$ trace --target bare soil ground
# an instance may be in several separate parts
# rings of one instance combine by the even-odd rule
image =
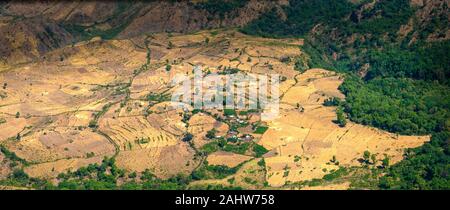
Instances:
[[[244,155],[237,154],[229,152],[218,151],[209,155],[207,159],[209,165],[223,165],[227,166],[231,168],[235,167],[241,163],[248,160],[252,158],[252,157]]]

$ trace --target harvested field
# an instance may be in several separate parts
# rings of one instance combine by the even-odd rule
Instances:
[[[359,161],[366,150],[373,154],[380,160],[386,155],[394,162],[401,161],[404,149],[417,147],[429,140],[430,136],[405,136],[393,134],[373,128],[349,122],[345,127],[340,127],[332,121],[336,118],[335,107],[326,107],[322,105],[323,101],[330,97],[344,97],[337,89],[342,81],[341,77],[332,72],[320,69],[312,69],[297,77],[298,82],[285,93],[281,100],[284,105],[281,110],[279,118],[268,122],[269,128],[258,143],[270,150],[265,159],[267,170],[267,180],[271,186],[280,186],[289,183],[321,178],[331,170],[336,170],[338,166],[330,162],[334,156],[341,166],[350,166],[361,165]],[[302,109],[297,108],[297,103]]]
[[[336,118],[335,107],[326,107],[322,105],[325,99],[332,97],[345,98],[338,88],[344,76],[322,69],[311,69],[303,73],[294,70],[295,58],[301,55],[298,45],[304,42],[300,39],[272,39],[247,36],[234,30],[219,30],[214,36],[209,30],[187,35],[160,33],[149,36],[139,36],[129,40],[103,40],[96,38],[52,51],[37,62],[17,65],[0,72],[0,80],[8,85],[1,90],[0,109],[0,143],[31,164],[24,169],[32,177],[51,179],[61,173],[74,170],[92,163],[99,163],[104,156],[115,157],[118,167],[130,172],[142,172],[148,169],[159,178],[167,178],[179,174],[189,174],[205,160],[211,165],[240,166],[239,170],[225,179],[196,181],[191,185],[220,184],[227,186],[240,186],[250,189],[262,189],[266,180],[270,187],[280,187],[287,183],[321,178],[339,166],[329,163],[334,156],[341,166],[357,166],[364,151],[369,151],[381,160],[386,154],[394,162],[401,161],[404,148],[417,147],[429,140],[429,136],[401,136],[350,122],[343,128],[332,122]],[[170,83],[178,73],[192,78],[195,65],[200,66],[204,74],[215,73],[224,73],[225,69],[234,69],[242,73],[262,74],[275,73],[284,79],[280,85],[280,116],[274,120],[262,122],[259,113],[248,113],[241,116],[224,116],[224,110],[208,110],[204,112],[193,112],[193,107],[187,104],[180,108],[171,108],[171,95],[178,86]],[[218,137],[224,140],[243,137],[236,134],[252,134],[247,141],[248,145],[257,143],[270,151],[261,158],[249,156],[255,151],[244,151],[240,154],[232,153],[237,144],[233,144],[229,152],[217,151],[205,156],[198,150]],[[230,132],[238,117],[247,123]],[[255,132],[260,123],[269,128],[265,131]],[[192,142],[184,142],[183,138],[189,133],[193,135]],[[215,129],[214,139],[206,138],[207,132]],[[9,168],[0,172],[2,177],[11,172]],[[340,186],[323,186],[332,189],[346,188]]]
[[[101,156],[90,158],[83,158],[63,159],[52,162],[42,163],[26,167],[24,171],[32,177],[45,178],[55,178],[61,173],[68,171],[75,171],[79,168],[90,164],[99,163],[104,159]]]
[[[209,165],[224,165],[230,167],[235,167],[241,163],[248,160],[252,158],[253,157],[233,153],[220,151],[210,154],[207,159]]]
[[[175,145],[132,150],[120,152],[116,159],[118,166],[127,170],[141,172],[149,168],[155,175],[161,178],[167,178],[182,173],[190,173],[198,164],[198,160],[195,159],[193,150],[186,144],[180,142]]]

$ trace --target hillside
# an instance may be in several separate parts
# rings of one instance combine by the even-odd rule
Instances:
[[[0,33],[7,35],[0,38],[0,43],[4,46],[0,52],[2,66],[0,66],[0,70],[9,67],[8,65],[39,60],[49,51],[97,36],[107,39],[115,38],[122,39],[157,32],[180,32],[185,33],[210,28],[243,26],[269,9],[277,8],[282,4],[276,1],[257,1],[253,0],[248,2],[236,1],[234,0],[224,6],[220,1],[201,2],[179,1],[156,1],[152,2],[136,1],[25,1],[2,2],[0,6],[0,20],[1,24]]]
[[[386,188],[419,189],[448,188],[448,166],[449,118],[448,105],[450,100],[448,96],[450,50],[449,40],[449,1],[409,1],[405,0],[385,1],[335,1],[331,4],[327,1],[299,1],[291,1],[291,6],[283,8],[286,15],[280,16],[273,12],[266,14],[243,28],[245,33],[273,37],[305,37],[305,44],[302,48],[310,57],[309,61],[301,64],[306,68],[320,67],[348,73],[347,79],[339,88],[346,96],[346,102],[333,104],[341,106],[351,121],[380,128],[393,132],[405,134],[433,134],[432,143],[423,148],[409,151],[404,162],[394,167],[380,186]]]
[[[0,131],[0,186],[43,189],[449,189],[450,137],[449,36],[449,1],[443,0],[338,0],[220,1],[68,1],[0,2],[0,43],[4,46],[0,51]],[[189,103],[177,108],[170,106],[171,97],[178,87],[171,82],[178,74],[193,78],[195,66],[202,68],[202,76],[232,74],[255,75],[279,74],[279,116],[275,119],[265,120],[261,117],[265,110],[258,105],[256,109],[197,109]],[[244,103],[250,104],[250,96],[243,94]],[[246,82],[238,82],[236,86],[251,87]]]

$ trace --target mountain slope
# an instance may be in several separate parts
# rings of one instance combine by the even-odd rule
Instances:
[[[254,0],[246,2],[230,0],[225,3],[218,1],[195,2],[183,1],[61,1],[43,1],[3,2],[0,6],[0,33],[8,35],[0,38],[0,42],[4,47],[0,52],[0,63],[7,69],[9,64],[16,64],[35,60],[49,51],[69,44],[99,36],[106,40],[116,37],[121,40],[144,34],[159,32],[173,32],[186,33],[210,28],[243,26],[271,8],[279,7],[282,3],[275,1],[258,1]]]
[[[128,180],[120,169],[111,176],[103,176],[107,167],[137,171],[142,181],[150,183],[141,188],[185,188],[193,180],[230,186],[243,186],[258,189],[266,187],[263,183],[253,184],[241,176],[249,166],[259,172],[252,176],[244,176],[276,186],[297,188],[319,183],[332,185],[343,180],[346,187],[361,189],[449,189],[450,141],[450,57],[449,0],[284,0],[274,1],[202,0],[198,1],[14,1],[0,2],[0,45],[0,77],[4,81],[0,94],[1,102],[0,125],[3,129],[2,157],[19,165],[8,167],[7,171],[24,166],[31,177],[55,176],[74,167],[80,171],[61,175],[61,188],[95,188],[82,180],[91,169],[101,168],[98,188],[117,188],[115,179]],[[174,110],[162,111],[168,94],[162,88],[174,71],[188,74],[193,64],[205,65],[216,71],[278,72],[285,80],[281,88],[286,88],[283,108],[287,113],[278,122],[266,125],[259,122],[243,128],[217,118],[223,113],[179,113]],[[203,164],[199,154],[209,154],[218,150],[238,153],[242,156],[256,158],[239,169]],[[256,129],[267,131],[264,135],[256,135],[256,142],[236,143],[234,138],[215,139],[215,132],[225,135],[229,129],[235,132],[251,132]],[[23,178],[23,185],[30,185],[27,175],[20,171],[6,178]],[[179,172],[192,173],[186,177],[172,177],[166,182],[158,178],[171,176]],[[118,161],[105,159],[99,167],[102,154],[114,155]],[[422,135],[416,143],[401,135]],[[408,149],[404,154],[402,149],[421,145],[431,135],[431,141],[418,148]],[[235,185],[223,177],[228,176],[240,184]],[[218,158],[228,158],[219,152],[213,154]],[[258,159],[267,149],[272,149],[262,159]],[[70,183],[73,177],[79,177],[78,183]],[[336,71],[330,72],[311,68],[322,68]],[[192,139],[192,145],[186,143],[184,139]],[[240,28],[230,30],[216,28]],[[17,152],[18,157],[7,149]]]

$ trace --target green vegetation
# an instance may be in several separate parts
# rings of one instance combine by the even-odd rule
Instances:
[[[128,175],[129,180],[120,185],[117,185],[117,179],[125,179],[125,172],[117,167],[113,158],[105,158],[101,165],[95,164],[91,164],[87,167],[83,167],[74,172],[70,172],[65,174],[61,174],[57,177],[60,181],[56,189],[78,189],[76,190],[85,189],[125,189],[129,190],[134,189],[140,189],[155,190],[157,189],[164,190],[185,189],[190,180],[190,177],[182,175],[178,175],[165,180],[159,179],[148,170],[141,173],[140,180],[137,180],[137,176],[136,172],[133,172]]]
[[[426,134],[443,131],[450,114],[449,110],[450,102],[449,87],[435,83],[409,79],[383,78],[378,78],[365,82],[355,77],[348,77],[339,89],[346,95],[344,108],[351,120],[355,122],[376,127],[393,132],[404,134]]]
[[[307,54],[301,54],[301,55],[295,58],[294,69],[302,73],[306,71],[309,67],[310,58],[305,55]]]
[[[327,181],[330,181],[349,174],[349,170],[347,168],[343,167],[338,167],[340,168],[336,170],[332,170],[331,173],[324,175],[323,179]]]
[[[350,189],[378,189],[378,180],[380,176],[383,172],[383,170],[372,168],[371,169],[358,167],[339,167],[338,169],[334,169],[330,170],[328,174],[324,175],[321,179],[315,179],[293,183],[289,183],[285,186],[295,187],[316,186],[322,185],[323,186],[333,184],[340,184],[346,182],[350,182]],[[323,171],[326,171],[325,167]]]
[[[136,172],[129,173],[127,177],[125,171],[116,167],[114,158],[109,158],[105,157],[101,164],[91,164],[85,167],[80,168],[73,172],[63,173],[59,174],[57,178],[59,182],[56,186],[49,182],[35,178],[31,178],[21,169],[15,169],[8,179],[0,181],[0,184],[7,185],[27,187],[31,187],[37,189],[49,189],[72,190],[106,190],[119,189],[134,190],[138,189],[153,190],[164,190],[187,189],[188,183],[192,180],[190,176],[182,175],[177,175],[165,180],[158,178],[148,170],[142,172],[139,179]],[[118,179],[122,179],[122,184],[118,184]]]
[[[410,48],[391,47],[383,51],[369,51],[365,57],[366,61],[371,64],[371,68],[365,78],[370,79],[389,76],[399,78],[405,77],[430,81],[437,80],[448,84],[448,78],[450,78],[450,57],[449,53],[450,49],[450,41],[445,41],[426,44],[415,45]],[[360,66],[354,66],[357,68]]]
[[[329,98],[324,101],[323,105],[326,106],[338,106],[342,103],[340,99],[335,97],[331,98]]]
[[[241,71],[240,69],[236,68],[228,67],[224,67],[223,71],[218,72],[219,75],[222,75],[235,74]]]
[[[346,120],[344,113],[341,107],[338,107],[336,111],[337,116],[337,120],[336,118],[335,123],[339,125],[341,127],[345,127],[347,123]]]
[[[19,157],[13,152],[9,151],[5,146],[1,145],[0,146],[0,152],[3,153],[6,158],[14,162],[19,162],[25,165],[29,164],[27,162],[27,161]]]
[[[382,177],[379,182],[379,187],[383,189],[449,189],[450,183],[450,148],[449,146],[450,132],[442,132],[433,135],[431,141],[423,146],[418,148],[408,150],[406,154],[406,159],[397,164],[390,167],[386,176]]]
[[[390,161],[389,157],[386,156],[383,160],[382,158],[382,167],[385,168],[389,167],[390,165]]]
[[[332,171],[322,178],[294,184],[312,186],[347,181],[351,181],[351,188],[362,189],[450,189],[450,151],[449,142],[450,118],[449,114],[450,100],[449,80],[450,76],[450,41],[427,40],[428,36],[437,29],[448,30],[448,17],[432,16],[422,24],[414,15],[415,11],[408,0],[375,1],[373,7],[364,8],[360,6],[372,1],[324,0],[290,0],[289,5],[281,8],[287,18],[280,18],[280,12],[275,10],[269,11],[240,30],[244,33],[268,37],[301,37],[305,39],[305,44],[299,48],[304,52],[301,57],[282,58],[280,62],[293,63],[295,70],[302,72],[315,66],[346,73],[346,78],[340,89],[346,96],[345,102],[333,97],[324,101],[324,106],[337,106],[335,122],[342,127],[346,125],[346,117],[354,122],[375,127],[399,134],[416,135],[432,134],[431,141],[418,148],[407,150],[403,161],[394,165],[390,164],[389,156],[377,161],[375,154],[365,151],[361,160],[363,167],[340,168]],[[212,166],[205,162],[190,175],[178,175],[165,180],[159,179],[148,170],[141,173],[132,172],[126,176],[126,172],[116,167],[114,158],[105,158],[101,164],[94,164],[58,176],[59,185],[55,186],[45,181],[29,177],[20,167],[28,163],[0,144],[0,150],[9,161],[13,162],[13,173],[5,180],[1,180],[0,184],[29,187],[40,189],[186,189],[192,180],[215,178],[220,179],[236,173],[238,167]],[[92,26],[64,25],[64,28],[77,38],[84,40],[97,36],[107,39],[113,38],[123,30],[133,18],[123,14],[131,4],[122,2],[108,21],[127,17],[118,24],[113,24],[110,30],[100,30],[97,22]],[[265,148],[252,142],[242,142],[235,138],[215,138],[215,129],[205,135],[213,140],[200,149],[200,155],[207,154],[220,150],[243,154],[253,154],[256,158],[268,152]],[[236,9],[244,7],[247,1],[230,0],[224,1],[210,0],[193,3],[195,8],[208,11],[210,15],[222,18],[234,14]],[[170,100],[166,94],[151,93],[146,98],[151,102],[158,102]],[[88,125],[93,129],[97,128],[97,120],[109,109],[111,103],[102,108]],[[413,30],[402,37],[399,32],[400,26],[405,24],[412,19]],[[194,186],[194,189],[236,189],[219,185]],[[220,74],[232,74],[241,71],[236,68],[224,67]],[[135,71],[135,75],[148,69],[150,55],[148,50],[146,64]],[[129,85],[116,87],[115,94],[127,94]],[[257,125],[254,133],[261,134],[267,131],[268,127]],[[236,110],[225,109],[224,116],[236,115]],[[182,141],[191,142],[193,135],[187,132]],[[334,155],[328,164],[340,165]],[[301,162],[301,157],[295,155],[294,162]],[[286,166],[283,176],[288,176],[290,172]],[[254,180],[245,178],[244,182],[254,184]],[[167,48],[175,48],[174,44],[169,41]],[[169,72],[172,67],[168,62],[165,68]],[[265,164],[263,158],[258,163],[262,168]],[[273,41],[266,45],[277,45],[281,43]],[[146,143],[147,139],[138,139],[138,143]],[[237,130],[238,125],[231,125],[231,130]],[[86,157],[93,157],[95,153],[87,153]],[[184,121],[188,121],[190,116],[184,115]],[[21,140],[20,132],[15,139]],[[15,117],[20,118],[20,113],[16,112]],[[214,36],[219,33],[215,31],[210,34]],[[3,89],[7,89],[7,84],[3,83]],[[210,40],[206,38],[204,42],[208,44]],[[268,64],[269,69],[273,69],[272,64]],[[246,62],[252,62],[250,56]],[[6,121],[0,118],[0,124]],[[0,97],[7,97],[2,92]]]
[[[100,165],[96,164],[90,164],[89,166],[80,168],[76,171],[58,175],[59,183],[57,186],[58,189],[75,189],[79,190],[86,189],[92,189],[96,190],[107,189],[116,189],[117,178],[124,177],[125,172],[117,167],[113,158],[105,158]]]
[[[366,63],[370,63],[370,68],[364,80],[359,79],[355,76],[349,75],[340,89],[347,97],[343,107],[352,121],[403,134],[428,134],[432,132],[438,132],[442,130],[448,117],[449,97],[449,90],[448,85],[450,59],[448,57],[450,46],[449,41],[426,44],[421,43],[408,47],[394,44],[389,40],[382,40],[381,32],[385,32],[395,34],[399,26],[407,21],[412,14],[412,10],[407,0],[384,1],[376,3],[373,9],[363,12],[361,19],[356,21],[352,11],[359,6],[343,1],[291,1],[291,7],[284,8],[287,15],[287,20],[283,21],[276,17],[267,18],[264,16],[245,27],[242,31],[252,34],[275,37],[306,36],[306,42],[302,48],[312,58],[307,60],[308,64],[297,64],[301,66],[320,67],[354,72],[358,70]],[[342,32],[337,39],[329,39],[327,31],[322,35],[308,35],[312,26],[322,22],[328,24],[329,28],[338,27]],[[352,45],[344,45],[342,40],[348,35],[357,33],[368,33],[372,35],[370,39],[366,38],[364,44],[357,41]],[[325,101],[324,106],[337,106],[342,103],[334,98]],[[338,110],[338,117],[336,121],[340,126],[345,126],[345,116]],[[331,57],[332,52],[337,52],[341,54],[335,62]],[[426,80],[427,82],[406,79],[405,77],[416,79]],[[344,19],[348,14],[352,14],[350,21]],[[364,53],[346,53],[350,51],[360,52],[364,50],[368,51]],[[386,46],[383,50],[376,46]],[[441,82],[428,82],[436,79]],[[277,14],[268,12],[268,16]],[[314,18],[301,18],[305,16]],[[383,11],[380,15],[377,11]]]
[[[202,151],[206,154],[210,154],[217,151],[224,146],[221,146],[221,140],[217,140],[217,141],[210,142],[202,146],[201,151]],[[226,143],[224,139],[222,142]]]
[[[217,130],[213,128],[212,130],[207,131],[206,138],[211,139],[215,138],[216,136]]]
[[[402,42],[398,42],[397,32],[400,26],[407,23],[414,13],[414,8],[410,7],[409,0],[380,1],[375,3],[373,8],[365,9],[358,17],[356,9],[368,1],[353,3],[343,0],[330,2],[326,0],[309,1],[305,0],[290,0],[290,6],[283,9],[288,18],[283,21],[275,11],[269,12],[252,22],[242,29],[243,33],[273,37],[306,37],[305,45],[301,47],[311,57],[306,64],[299,62],[298,66],[321,67],[338,70],[343,70],[355,72],[360,70],[366,63],[370,63],[370,70],[367,75],[368,79],[380,76],[408,77],[418,79],[446,81],[450,74],[448,67],[450,60],[449,55],[450,46],[449,41],[426,43],[421,40],[414,44],[409,44],[409,36]],[[421,34],[428,33],[432,29],[448,27],[438,23],[444,23],[448,20],[442,18],[438,20],[434,19],[434,24],[422,29]],[[325,24],[318,34],[311,33],[312,27],[320,23]],[[355,41],[349,43],[345,40],[352,35]],[[333,59],[334,53],[338,55],[337,59]]]
[[[370,158],[371,154],[370,152],[366,150],[365,152],[364,150],[363,157],[363,161],[362,159],[363,163],[368,164],[370,164]]]
[[[166,64],[165,70],[168,72],[171,70],[172,66],[170,64]]]
[[[158,102],[170,101],[171,98],[170,94],[166,93],[151,93],[147,95],[147,100],[153,102],[160,103]]]
[[[262,146],[258,144],[253,144],[253,152],[255,153],[255,157],[260,157],[266,153],[268,152],[268,150]]]
[[[264,169],[265,165],[265,161],[264,158],[261,158],[261,160],[257,162],[258,166],[263,167]]]
[[[93,152],[89,152],[87,153],[86,154],[86,158],[90,158],[95,156],[95,153]]]
[[[395,33],[402,24],[406,23],[413,13],[415,11],[410,6],[410,2],[407,0],[393,0],[391,1],[380,1],[376,3],[372,9],[363,11],[361,20],[358,20],[355,14],[352,14],[351,19],[354,24],[349,26],[343,26],[346,30],[347,33],[371,33],[377,35],[381,35],[386,32]],[[378,12],[382,9],[382,13]]]
[[[390,167],[388,156],[382,159],[380,169],[367,169],[377,161],[374,155],[368,154],[364,158],[367,168],[353,175],[352,188],[374,189],[380,187],[386,189],[450,189],[448,140],[450,96],[449,84],[450,72],[450,41],[429,41],[425,39],[437,30],[442,31],[448,30],[448,22],[445,11],[439,16],[439,8],[435,9],[428,23],[419,25],[417,21],[412,21],[414,29],[403,37],[398,34],[399,28],[411,19],[416,20],[414,13],[416,8],[411,8],[409,0],[376,1],[372,7],[362,9],[361,5],[370,1],[358,1],[354,4],[344,0],[335,1],[319,0],[315,1],[301,0],[291,0],[289,7],[283,8],[287,19],[282,19],[276,11],[270,11],[241,29],[244,33],[268,37],[305,37],[305,44],[300,48],[310,57],[296,61],[295,66],[299,70],[318,67],[347,73],[346,79],[339,89],[347,96],[344,102],[333,98],[325,101],[324,106],[338,106],[336,123],[345,125],[344,111],[351,121],[401,134],[432,134],[432,141],[419,148],[409,150],[406,154],[406,159]],[[310,184],[317,184],[323,181],[313,180]],[[378,177],[387,171],[387,175],[380,179]]]
[[[174,45],[170,40],[168,43],[167,49],[171,49],[175,46]]]
[[[83,41],[88,40],[94,37],[98,36],[106,40],[113,39],[128,26],[132,18],[130,17],[124,19],[120,16],[130,7],[132,2],[126,1],[119,1],[118,6],[115,10],[113,14],[108,20],[120,19],[119,24],[115,25],[111,28],[106,30],[103,30],[95,26],[102,23],[97,23],[92,26],[85,26],[72,24],[68,23],[63,25],[66,30],[79,39]]]
[[[69,24],[64,26],[66,30],[67,30],[72,34],[78,36],[80,40],[88,40],[98,36],[105,40],[109,40],[114,38],[115,37],[128,26],[128,23],[122,23],[122,24],[107,30],[103,30],[93,27],[89,27],[78,25]]]
[[[192,172],[191,176],[193,180],[214,179],[222,179],[226,177],[235,173],[239,167],[239,166],[232,168],[228,167],[224,165],[208,165],[206,161],[202,166],[193,172]]]
[[[273,10],[263,15],[258,19],[245,26],[242,30],[245,33],[267,37],[303,36],[311,30],[314,25],[320,22],[336,22],[347,15],[355,6],[346,0],[334,0],[336,1],[318,0],[313,1],[305,0],[291,0],[288,7],[283,8],[287,18],[286,20],[282,20],[279,16],[277,12]]]
[[[102,108],[102,110],[94,114],[93,119],[89,122],[88,127],[93,128],[91,129],[96,129],[98,126],[98,122],[99,118],[105,114],[109,109],[112,105],[113,104],[109,103],[105,105]]]
[[[260,155],[265,151],[261,148],[256,148],[257,152],[256,152],[254,147],[256,144],[252,142],[244,142],[228,143],[228,141],[222,138],[215,140],[204,145],[201,149],[204,153],[209,154],[220,150],[223,151],[232,152],[238,154],[244,154],[249,150],[252,145],[253,147],[254,151],[256,155]]]
[[[179,190],[186,189],[188,184],[191,180],[191,176],[180,175],[182,174],[175,176],[170,178],[166,180],[159,179],[154,176],[152,176],[146,179],[144,177],[142,185],[142,189],[149,190]],[[140,187],[137,183],[137,185],[136,185],[139,190]],[[123,186],[120,187],[123,188]],[[143,178],[142,176],[141,179]]]
[[[191,190],[242,190],[242,187],[228,186],[224,186],[220,184],[210,184],[206,185],[196,185],[192,187],[188,188]]]
[[[93,129],[97,128],[98,127],[97,122],[98,121],[92,120],[91,120],[88,125],[88,127],[92,128]]]
[[[227,144],[222,148],[224,151],[231,152],[239,154],[243,154],[247,152],[250,147],[251,143],[247,142],[240,142],[236,144]]]
[[[239,8],[244,7],[247,3],[246,1],[236,0],[225,0],[227,1],[219,0],[210,0],[206,1],[202,1],[195,4],[194,7],[198,9],[202,9],[207,11],[211,14],[214,15],[218,15],[222,18],[224,18],[226,14],[227,14]]]
[[[186,133],[182,139],[182,141],[186,142],[190,142],[193,138],[194,136],[190,133]]]
[[[224,109],[224,115],[226,116],[230,116],[234,115],[235,116],[236,115],[236,111],[233,109]]]
[[[257,134],[264,134],[268,129],[268,127],[266,126],[259,126],[255,129],[254,133]]]

